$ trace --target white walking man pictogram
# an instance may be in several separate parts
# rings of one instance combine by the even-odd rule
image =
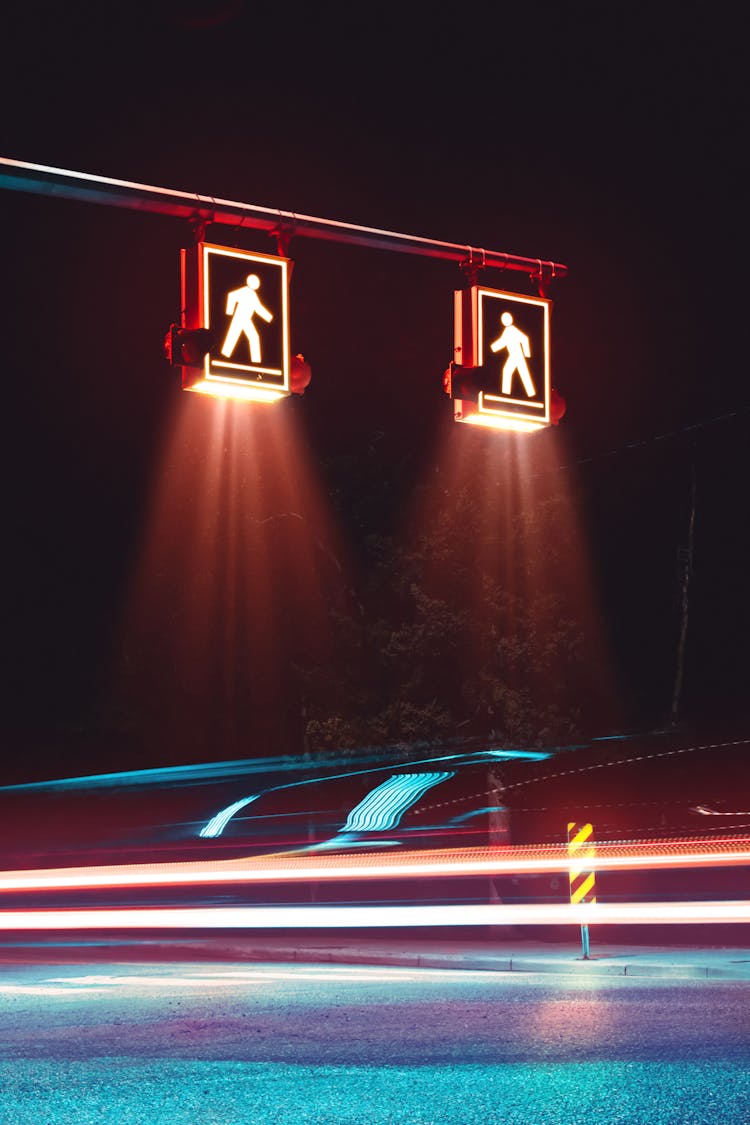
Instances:
[[[240,288],[229,292],[227,296],[226,313],[232,318],[220,353],[226,357],[232,355],[241,335],[245,335],[249,344],[251,362],[258,365],[261,361],[261,347],[260,336],[254,322],[254,316],[259,316],[268,323],[273,319],[273,314],[261,303],[257,291],[260,286],[260,278],[255,274],[249,274],[246,280],[246,284]]]
[[[501,394],[510,395],[513,374],[518,372],[528,397],[534,397],[537,393],[526,361],[531,355],[529,337],[518,329],[513,323],[513,315],[507,311],[502,313],[501,320],[504,330],[498,338],[490,344],[490,350],[494,353],[503,350],[507,350],[508,356],[502,370]]]

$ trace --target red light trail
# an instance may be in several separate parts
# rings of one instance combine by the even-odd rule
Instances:
[[[129,887],[348,880],[453,876],[512,875],[568,872],[575,863],[568,854],[566,845],[441,850],[390,854],[316,855],[281,854],[258,858],[92,866],[0,872],[0,892]],[[596,845],[596,871],[676,869],[750,865],[750,835],[709,840],[691,839],[636,841]]]

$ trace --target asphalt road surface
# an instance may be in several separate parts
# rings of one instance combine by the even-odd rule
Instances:
[[[750,1121],[750,983],[604,978],[349,966],[244,964],[87,964],[0,966],[0,1124],[5,1125],[242,1125],[322,1123],[329,1125],[579,1125],[618,1123],[625,1125],[737,1125]]]

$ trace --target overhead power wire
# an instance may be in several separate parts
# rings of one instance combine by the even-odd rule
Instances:
[[[750,413],[750,406],[702,420],[670,431],[657,434],[652,434],[642,439],[619,446],[604,452],[577,459],[573,463],[577,465],[588,464],[646,447],[656,442],[677,438],[685,434],[692,433],[732,419],[741,417]]]

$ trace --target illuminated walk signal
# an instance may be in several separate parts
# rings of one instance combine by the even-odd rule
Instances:
[[[182,298],[182,324],[171,328],[166,342],[169,361],[182,368],[182,387],[186,389],[217,396],[273,401],[292,393],[289,312],[289,259],[255,252],[201,242],[181,252]]]
[[[446,390],[454,400],[454,416],[457,421],[504,429],[535,430],[549,425],[556,420],[551,415],[550,351],[549,347],[551,302],[544,298],[518,295],[475,285],[454,294],[454,363],[446,374]]]

